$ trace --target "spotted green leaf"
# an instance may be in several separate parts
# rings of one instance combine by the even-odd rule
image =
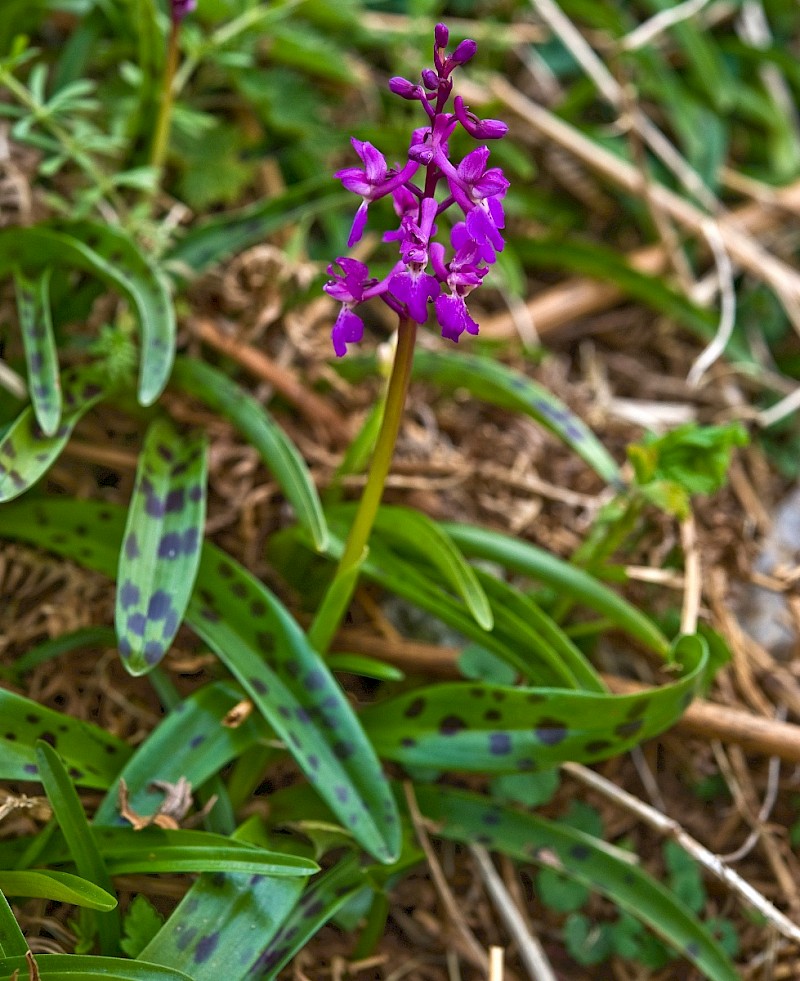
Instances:
[[[36,753],[39,776],[78,873],[82,877],[92,883],[111,896],[115,897],[114,888],[107,868],[98,848],[78,795],[65,767],[56,750],[43,740],[36,744]],[[101,951],[105,954],[113,954],[119,948],[120,932],[120,921],[115,902],[106,911],[95,915]]]
[[[15,270],[15,280],[18,316],[21,330],[28,374],[30,396],[36,419],[45,436],[52,437],[57,430],[60,422],[62,407],[57,353],[53,334],[49,298],[50,269],[43,271],[36,279],[28,279],[19,270]]]
[[[172,642],[185,614],[196,576],[205,521],[207,445],[204,437],[182,438],[167,419],[158,419],[149,428],[140,457],[133,494],[128,511],[123,543],[119,558],[115,620],[123,663],[131,674],[140,675],[149,671],[162,659]]]
[[[0,780],[32,780],[38,775],[35,751],[36,740],[42,740],[55,746],[67,766],[70,778],[80,785],[91,788],[103,789],[109,787],[121,765],[131,756],[131,750],[124,742],[98,726],[78,720],[10,691],[0,689]]]
[[[258,875],[218,874],[201,876],[178,905],[165,924],[139,955],[142,959],[184,970],[195,981],[243,981],[261,976],[263,952],[300,897],[304,884],[303,878],[277,878]]]
[[[142,405],[151,405],[162,392],[169,378],[174,357],[175,317],[167,284],[158,267],[122,229],[87,221],[50,226],[40,225],[25,228],[0,228],[0,271],[4,272],[19,267],[29,276],[48,268],[74,267],[91,273],[116,290],[128,301],[139,323],[141,334],[141,358],[138,393]]]
[[[92,372],[67,371],[63,377],[65,410],[60,424],[51,437],[45,434],[36,418],[34,409],[30,406],[23,411],[11,425],[0,441],[0,502],[6,502],[22,494],[40,479],[58,457],[77,423],[84,414],[103,397],[103,389]]]
[[[365,884],[365,876],[356,855],[351,854],[345,856],[308,886],[298,904],[266,946],[259,961],[260,976],[265,981],[276,977],[279,972],[319,929],[333,917]]]
[[[687,672],[680,680],[645,692],[620,696],[592,692],[465,683],[447,683],[416,689],[366,708],[360,717],[379,754],[405,765],[490,773],[533,771],[567,760],[590,762],[618,754],[666,729],[678,719],[702,683],[708,659],[707,645],[699,635],[686,635],[677,642],[675,655]]]
[[[318,550],[324,550],[327,543],[327,529],[317,490],[300,453],[278,424],[260,403],[218,370],[197,359],[177,358],[173,377],[177,385],[231,421],[259,453],[295,509],[298,520],[309,532]]]
[[[6,895],[39,898],[66,903],[100,911],[109,911],[118,904],[115,897],[86,879],[70,873],[37,869],[20,871],[0,871],[0,887]]]
[[[163,792],[152,786],[154,780],[175,784],[182,776],[194,787],[200,786],[232,760],[257,742],[270,738],[271,731],[260,715],[254,713],[235,727],[224,725],[225,716],[244,698],[243,690],[230,682],[219,682],[203,687],[178,704],[138,748],[121,771],[94,815],[94,826],[123,823],[118,813],[119,777],[126,782],[130,807],[141,816],[153,815],[163,801]]]
[[[37,954],[35,959],[41,981],[192,981],[191,976],[172,968],[119,958],[62,954]],[[17,977],[21,980],[30,977],[28,960],[23,956],[0,958],[0,976],[7,978]]]
[[[187,623],[205,640],[242,685],[322,797],[360,844],[381,861],[391,861],[399,848],[400,830],[396,804],[376,755],[342,689],[287,610],[269,590],[221,551],[207,544],[203,548],[197,584],[187,612]],[[0,510],[0,535],[37,543],[110,576],[115,572],[117,546],[122,536],[122,516],[120,510],[86,501],[55,500],[21,503]]]
[[[420,512],[407,508],[383,506],[378,511],[374,527],[382,538],[395,542],[419,554],[429,561],[463,600],[478,624],[485,630],[491,630],[493,625],[492,609],[475,572],[441,526]]]
[[[668,944],[690,961],[712,981],[736,981],[739,975],[720,945],[673,893],[642,869],[601,840],[557,822],[547,820],[536,815],[497,805],[475,794],[422,784],[414,790],[423,815],[435,823],[438,835],[461,842],[480,843],[522,861],[557,869],[569,877],[603,895],[644,923]]]

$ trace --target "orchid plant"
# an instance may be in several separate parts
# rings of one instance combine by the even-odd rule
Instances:
[[[370,204],[391,194],[400,227],[383,233],[384,242],[397,242],[400,258],[385,278],[373,278],[366,263],[343,255],[327,268],[331,278],[323,289],[342,305],[332,331],[333,348],[338,357],[346,355],[347,345],[363,339],[364,323],[353,307],[377,297],[398,315],[397,342],[382,421],[362,498],[328,596],[336,609],[325,603],[311,633],[318,650],[326,648],[355,586],[356,577],[379,506],[399,430],[410,378],[417,327],[428,321],[431,303],[443,336],[457,343],[463,332],[476,335],[480,328],[467,309],[466,298],[481,283],[503,247],[504,211],[502,201],[510,184],[500,168],[488,167],[490,151],[485,144],[473,149],[457,165],[451,160],[449,139],[459,125],[475,140],[500,140],[509,127],[501,120],[477,118],[456,94],[450,112],[454,70],[468,63],[478,51],[475,40],[463,39],[448,56],[449,29],[441,22],[434,28],[433,67],[422,70],[420,85],[398,75],[388,81],[391,92],[406,100],[419,102],[428,118],[428,124],[412,131],[406,164],[389,168],[383,154],[368,141],[350,140],[363,166],[343,168],[335,173],[346,189],[361,197],[348,238],[348,248],[357,244],[363,236]],[[461,214],[450,231],[450,253],[437,237],[440,216],[452,208]]]

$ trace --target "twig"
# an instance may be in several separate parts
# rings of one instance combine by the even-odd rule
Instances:
[[[720,859],[686,832],[677,821],[670,818],[618,787],[595,772],[579,764],[564,763],[562,769],[609,800],[633,814],[655,831],[677,843],[710,873],[722,882],[748,905],[757,911],[784,937],[800,944],[800,928],[782,913],[760,893]]]
[[[500,947],[494,946],[490,948],[490,966],[489,981],[503,981],[504,975],[504,949]]]
[[[470,848],[490,897],[509,933],[518,946],[520,957],[530,977],[535,981],[558,981],[552,968],[544,950],[536,937],[532,935],[494,866],[486,849],[480,845],[472,845]],[[499,949],[502,953],[502,948],[492,948],[492,952]]]
[[[652,42],[657,36],[676,24],[695,16],[710,0],[685,0],[672,8],[661,11],[640,25],[620,40],[619,45],[622,50],[629,51],[634,51]]]
[[[684,580],[685,586],[682,609],[681,622],[681,633],[690,634],[696,632],[702,589],[701,565],[694,518],[690,516],[680,524],[681,542],[684,553]]]
[[[716,266],[720,295],[720,317],[717,331],[713,339],[693,363],[687,376],[687,383],[692,387],[697,387],[705,373],[718,358],[722,356],[732,335],[735,323],[736,301],[732,266],[716,223],[708,221],[703,224],[703,232],[710,247]]]
[[[485,952],[467,925],[448,884],[429,839],[424,818],[419,809],[411,783],[407,780],[404,784],[404,790],[409,812],[417,838],[425,854],[430,870],[433,882],[451,925],[456,931],[456,938],[465,957],[484,974],[488,973],[489,961]]]

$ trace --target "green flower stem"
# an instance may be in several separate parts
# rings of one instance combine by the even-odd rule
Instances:
[[[408,318],[402,318],[399,324],[397,346],[387,391],[383,418],[373,453],[367,479],[357,511],[335,574],[308,634],[311,644],[321,653],[327,651],[357,583],[358,568],[363,560],[370,535],[382,497],[386,479],[389,472],[401,423],[411,374],[417,324]]]
[[[174,84],[178,63],[178,39],[179,23],[172,19],[170,28],[161,97],[150,157],[150,165],[159,170],[163,167],[168,145],[174,95]]]

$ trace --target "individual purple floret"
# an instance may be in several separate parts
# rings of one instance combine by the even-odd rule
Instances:
[[[420,85],[398,76],[389,80],[389,89],[401,98],[420,103],[428,118],[427,125],[413,132],[405,162],[389,168],[383,154],[370,143],[351,139],[362,165],[336,171],[345,188],[361,198],[347,242],[350,248],[363,237],[370,203],[391,194],[400,226],[383,234],[384,242],[398,242],[399,261],[385,279],[370,278],[366,264],[344,256],[327,269],[332,278],[323,289],[343,305],[332,332],[336,356],[345,355],[348,344],[362,340],[363,322],[353,309],[359,302],[378,296],[402,317],[424,324],[428,317],[431,303],[443,336],[457,342],[462,333],[478,334],[478,325],[467,311],[466,298],[482,281],[503,246],[504,212],[502,201],[510,185],[500,168],[488,166],[489,150],[485,145],[478,146],[457,163],[450,159],[449,139],[459,125],[473,138],[482,141],[502,138],[508,132],[505,122],[477,118],[457,95],[451,112],[446,110],[453,90],[452,71],[473,59],[478,45],[470,39],[460,42],[449,56],[446,52],[450,30],[441,23],[434,30],[433,67],[422,70]],[[461,212],[450,234],[450,259],[446,246],[435,240],[442,213],[453,207]],[[425,173],[421,185],[412,182],[417,173]]]
[[[197,5],[197,0],[171,0],[171,17],[174,23],[178,23],[195,10]]]

